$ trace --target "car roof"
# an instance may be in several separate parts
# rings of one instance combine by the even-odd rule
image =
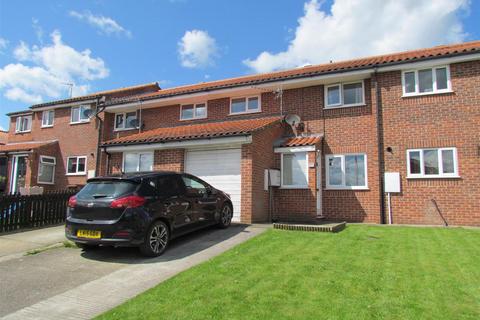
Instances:
[[[139,181],[146,178],[151,178],[160,176],[171,175],[177,175],[181,173],[169,171],[152,171],[150,172],[140,172],[128,173],[116,174],[107,176],[103,176],[92,178],[87,180],[87,182],[101,181],[110,180],[108,181],[115,180],[126,180],[138,182]]]

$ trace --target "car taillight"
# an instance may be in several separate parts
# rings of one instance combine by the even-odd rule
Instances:
[[[68,203],[68,207],[73,208],[76,206],[77,202],[76,196],[72,196],[71,198],[70,196]]]
[[[129,196],[115,200],[111,203],[110,207],[115,209],[126,208],[135,208],[140,207],[144,205],[146,201],[145,198],[138,196]]]

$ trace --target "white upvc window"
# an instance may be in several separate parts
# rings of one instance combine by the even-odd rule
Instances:
[[[326,163],[326,183],[327,189],[353,189],[357,190],[368,189],[367,174],[367,158],[366,154],[341,154],[337,155],[328,155],[325,157]]]
[[[154,157],[154,152],[132,152],[130,153],[124,153],[123,166],[123,172],[144,172],[153,171]]]
[[[303,189],[308,188],[308,152],[285,152],[281,154],[281,187],[284,188],[299,189]]]
[[[115,120],[114,127],[115,131],[138,129],[139,125],[138,120],[138,116],[137,111],[131,111],[133,112],[119,113],[115,114]]]
[[[457,150],[453,147],[447,148],[411,149],[407,150],[407,178],[452,178],[459,177],[458,172]]]
[[[85,123],[90,121],[90,120],[87,114],[87,110],[91,110],[91,107],[88,105],[84,105],[80,106],[76,106],[71,108],[71,124]]]
[[[239,114],[254,113],[262,111],[261,110],[261,101],[260,96],[253,96],[249,97],[245,97],[231,98],[230,103],[230,115]]]
[[[411,96],[431,94],[450,92],[452,92],[449,65],[445,66],[439,66],[431,68],[427,68],[404,71],[402,73],[402,78],[403,96]]]
[[[67,158],[67,175],[86,175],[87,171],[87,157],[85,156],[72,156]]]
[[[202,119],[207,118],[207,103],[196,103],[198,104],[193,104],[181,105],[180,110],[180,120],[185,120]]]
[[[16,127],[15,132],[18,133],[22,133],[29,132],[31,131],[32,121],[32,115],[28,115],[26,116],[20,116],[16,118]]]
[[[55,111],[53,110],[44,110],[42,114],[42,123],[41,127],[44,128],[53,127],[54,123],[54,119]]]
[[[365,105],[364,90],[364,82],[362,79],[361,81],[338,83],[325,86],[325,108],[332,108],[349,107],[360,106]]]
[[[55,178],[56,157],[44,156],[40,156],[40,159],[38,173],[38,177],[37,182],[40,184],[54,184]]]

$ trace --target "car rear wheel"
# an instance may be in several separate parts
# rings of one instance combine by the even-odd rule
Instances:
[[[233,211],[230,205],[226,204],[224,204],[221,211],[220,220],[218,224],[218,227],[224,229],[224,228],[228,228],[230,226],[233,215]]]
[[[145,256],[154,257],[161,255],[166,249],[168,245],[170,240],[170,236],[168,226],[162,221],[155,221],[148,230],[144,243],[140,246],[140,250]]]

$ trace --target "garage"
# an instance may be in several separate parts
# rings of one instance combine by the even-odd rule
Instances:
[[[221,190],[227,193],[231,196],[234,209],[233,221],[239,222],[241,209],[241,149],[223,149],[218,150],[187,151],[185,155],[185,171],[199,177],[209,183],[216,188]]]

